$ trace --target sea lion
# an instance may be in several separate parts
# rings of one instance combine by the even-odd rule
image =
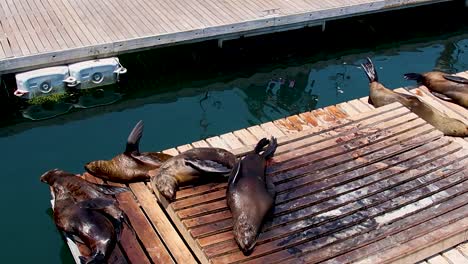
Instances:
[[[195,148],[186,151],[178,155],[173,157],[162,164],[157,174],[151,179],[151,183],[154,190],[158,190],[166,199],[173,200],[179,186],[201,180],[216,180],[216,176],[223,175],[227,176],[235,165],[236,159],[235,155],[228,151],[220,148]]]
[[[226,194],[227,198],[227,204],[232,213],[233,219],[233,233],[236,241],[239,247],[245,255],[250,254],[255,246],[258,235],[265,218],[272,208],[274,204],[275,194],[274,186],[270,178],[265,176],[266,163],[275,153],[277,146],[277,141],[273,136],[270,141],[264,138],[259,141],[254,150],[254,153],[246,155],[243,159],[239,161],[229,177],[228,185]],[[266,145],[269,145],[261,155],[260,153]]]
[[[91,252],[89,256],[81,256],[79,257],[82,264],[95,263],[105,263],[110,255],[116,244],[117,238],[120,234],[120,230],[115,230],[112,221],[106,216],[105,209],[109,206],[115,206],[114,201],[109,199],[100,198],[96,198],[83,201],[77,203],[70,195],[70,193],[62,188],[58,187],[55,193],[54,220],[57,228],[73,241],[83,243],[89,248]]]
[[[85,165],[86,171],[96,177],[106,180],[122,183],[127,183],[141,181],[146,181],[150,179],[149,171],[159,168],[163,162],[171,158],[173,156],[157,152],[139,152],[139,142],[142,136],[143,130],[143,121],[140,120],[128,136],[125,152],[120,154],[109,160],[102,160],[90,162]]]
[[[438,110],[424,103],[414,96],[395,92],[387,88],[378,81],[378,77],[373,64],[369,57],[367,59],[367,63],[361,64],[370,82],[370,88],[369,103],[377,107],[396,102],[400,103],[409,109],[421,118],[442,132],[447,136],[465,137],[468,136],[468,126],[461,121],[447,116]]]
[[[41,182],[49,184],[53,189],[53,193],[62,192],[68,192],[70,197],[76,202],[79,202],[97,198],[109,199],[114,200],[112,196],[124,192],[129,191],[129,189],[125,187],[119,187],[97,184],[89,182],[84,179],[73,174],[59,169],[54,169],[46,172],[40,177]],[[103,209],[113,218],[112,220],[117,230],[122,229],[122,223],[126,223],[130,228],[130,224],[127,216],[118,206],[117,200],[114,206],[109,205]]]
[[[408,73],[404,74],[404,78],[408,80],[415,80],[425,86],[434,93],[441,94],[453,100],[453,102],[462,106],[468,109],[468,79],[458,76],[447,74],[442,72],[432,71],[433,72],[422,73],[424,74],[414,73]]]

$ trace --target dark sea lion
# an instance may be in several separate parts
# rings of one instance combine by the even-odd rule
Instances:
[[[85,201],[77,202],[71,197],[69,192],[59,187],[55,193],[54,220],[57,228],[73,241],[85,244],[90,249],[91,253],[89,256],[80,256],[81,263],[106,263],[116,244],[118,235],[116,231],[112,222],[106,215],[105,210],[108,206],[115,206],[114,201],[109,199],[100,198],[90,199]]]
[[[129,191],[129,189],[125,187],[119,187],[97,184],[89,182],[84,179],[73,174],[59,169],[54,169],[46,172],[40,177],[41,182],[49,184],[53,189],[53,193],[62,192],[68,192],[70,197],[76,202],[85,201],[91,199],[100,198],[114,200],[112,196],[124,192]],[[126,223],[130,228],[130,224],[127,216],[118,206],[117,200],[114,205],[110,205],[104,208],[107,214],[111,216],[114,224],[117,230],[122,229],[122,223]]]
[[[157,174],[151,179],[151,183],[154,190],[158,190],[161,194],[169,200],[173,200],[179,186],[195,182],[196,181],[203,181],[216,180],[217,176],[222,175],[228,175],[234,166],[236,161],[235,155],[228,151],[220,148],[195,148],[186,151],[178,155],[173,157],[162,164]]]
[[[229,178],[226,196],[227,196],[227,204],[232,213],[233,219],[233,233],[236,241],[239,247],[245,255],[250,254],[256,243],[257,238],[265,218],[272,208],[274,204],[275,194],[274,186],[269,177],[266,177],[265,172],[267,160],[271,158],[276,150],[277,146],[277,140],[272,137],[270,141],[265,138],[261,139],[255,148],[254,153],[246,155],[242,160],[237,163]],[[269,145],[261,155],[260,153],[266,145]]]
[[[149,171],[160,168],[161,164],[172,157],[171,155],[155,152],[139,152],[139,142],[142,136],[143,130],[143,121],[140,120],[131,132],[127,140],[125,152],[120,154],[109,160],[102,160],[90,162],[85,165],[86,171],[96,177],[106,180],[122,183],[127,183],[141,181],[146,181],[150,179]]]
[[[366,62],[362,66],[370,82],[370,89],[369,102],[376,107],[380,107],[391,103],[398,102],[410,109],[411,111],[442,132],[447,136],[451,136],[464,137],[468,136],[468,126],[458,119],[451,118],[433,107],[424,103],[414,96],[395,92],[387,88],[378,82],[378,77],[373,64],[369,57]]]
[[[443,95],[453,100],[453,102],[462,106],[468,109],[468,79],[458,76],[447,74],[442,72],[432,71],[433,72],[421,73],[423,74],[415,73],[410,73],[404,74],[405,79],[410,80],[415,80],[420,83],[427,87],[432,92],[438,93]]]

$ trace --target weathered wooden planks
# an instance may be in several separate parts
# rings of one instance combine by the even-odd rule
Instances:
[[[231,0],[226,1],[206,0],[182,0],[178,1],[164,0],[138,0],[134,1],[118,0],[97,2],[88,0],[79,1],[69,0],[0,0],[0,73],[36,68],[43,65],[60,64],[96,57],[106,57],[130,51],[171,44],[216,39],[230,38],[238,36],[270,33],[313,25],[320,25],[325,20],[334,19],[368,13],[385,11],[418,5],[442,2],[448,0],[409,0],[402,2],[383,0],[349,0],[317,1],[292,0],[287,2],[264,0],[259,1]]]
[[[278,192],[273,219],[266,223],[255,250],[250,256],[245,257],[238,249],[231,232],[232,224],[231,216],[225,201],[225,184],[221,183],[198,186],[179,191],[173,204],[164,203],[170,216],[202,262],[222,263],[241,262],[270,263],[292,261],[314,262],[328,260],[334,263],[333,258],[347,253],[357,260],[375,258],[371,253],[384,248],[390,252],[398,246],[384,239],[390,235],[402,244],[417,241],[418,237],[429,235],[444,226],[443,218],[459,222],[468,214],[466,201],[468,189],[465,183],[468,176],[465,172],[468,162],[468,151],[451,139],[447,138],[403,107],[392,105],[377,109],[365,108],[362,99],[353,103],[363,114],[347,119],[346,111],[324,121],[335,126],[316,129],[312,126],[304,130],[305,115],[323,116],[323,110],[296,117],[273,122],[286,136],[279,139],[280,146],[272,164],[267,170],[268,176],[273,178]],[[223,135],[206,140],[210,145],[228,147],[241,156],[248,151],[246,146],[255,142],[250,133],[257,139],[269,135],[258,127]],[[406,249],[406,255],[425,249],[421,243]],[[295,134],[285,122],[295,123]],[[370,246],[375,250],[359,251],[362,246]],[[245,143],[234,136],[246,136]],[[458,234],[454,231],[446,236],[451,237]],[[340,108],[345,109],[353,104],[348,104]]]

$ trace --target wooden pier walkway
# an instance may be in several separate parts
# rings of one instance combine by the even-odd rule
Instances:
[[[275,32],[316,25],[323,25],[325,21],[339,18],[447,1],[441,0],[331,0],[324,1],[308,0],[179,0],[102,0],[98,1],[88,0],[0,0],[0,73],[15,72],[22,70],[66,63],[92,58],[103,57],[159,46],[215,39],[223,39]]]
[[[177,192],[175,202],[169,203],[154,194],[149,184],[139,183],[129,184],[131,192],[117,195],[121,207],[129,216],[135,235],[125,227],[120,243],[113,253],[110,263],[315,263],[319,262],[334,263],[358,262],[363,263],[468,263],[468,183],[468,139],[446,137],[398,103],[375,109],[367,103],[367,97],[347,102],[303,113],[170,149],[164,152],[174,155],[194,147],[223,147],[242,157],[262,137],[277,136],[280,145],[271,165],[267,169],[268,176],[273,177],[277,193],[274,218],[266,223],[253,253],[247,257],[242,254],[233,240],[231,216],[225,201],[226,183],[216,183],[184,188]],[[441,101],[428,94],[424,86],[408,91],[401,88],[397,91],[413,94],[451,116],[468,122],[468,110],[453,104]],[[85,173],[87,179],[94,182],[101,181]],[[75,245],[71,245],[72,252],[77,253]],[[459,74],[468,78],[468,72]]]

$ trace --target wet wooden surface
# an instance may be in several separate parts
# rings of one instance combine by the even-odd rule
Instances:
[[[226,183],[204,185],[183,189],[177,193],[175,202],[169,204],[160,197],[170,216],[194,252],[202,262],[222,263],[246,262],[250,263],[303,262],[312,263],[326,261],[333,263],[343,263],[347,261],[372,260],[379,256],[375,263],[387,260],[379,252],[388,251],[389,259],[394,260],[393,251],[447,225],[447,221],[451,223],[462,221],[468,213],[468,191],[466,167],[468,162],[468,150],[450,138],[446,137],[405,108],[396,104],[376,109],[364,104],[365,100],[355,100],[350,105],[365,112],[348,118],[344,111],[339,111],[341,119],[331,113],[330,109],[312,111],[312,118],[327,122],[329,126],[315,126],[316,121],[308,122],[296,116],[272,122],[283,133],[279,141],[281,145],[267,170],[268,176],[272,178],[276,186],[277,193],[274,215],[265,225],[253,253],[246,257],[239,250],[232,236],[232,218],[225,201]],[[207,141],[213,146],[227,146],[238,155],[246,152],[246,146],[269,133],[253,133],[249,143],[242,142],[242,138],[234,139],[230,133]],[[425,243],[421,243],[405,249],[407,255],[427,247]],[[463,232],[456,228],[447,234],[447,237]]]
[[[280,144],[273,162],[267,169],[268,176],[273,178],[277,192],[274,216],[265,225],[254,252],[248,257],[242,256],[233,239],[231,215],[225,203],[226,182],[186,187],[177,192],[176,201],[170,204],[156,197],[149,185],[144,183],[129,184],[131,192],[117,195],[121,208],[128,214],[134,232],[125,227],[121,240],[111,257],[109,263],[194,263],[198,262],[227,263],[233,262],[264,263],[326,262],[331,263],[361,262],[366,263],[392,262],[407,263],[442,263],[466,256],[466,244],[457,245],[466,240],[468,206],[467,179],[468,145],[466,139],[446,137],[400,105],[396,104],[375,109],[367,103],[367,97],[307,112],[188,144],[164,151],[174,155],[194,147],[223,147],[241,156],[249,152],[260,138],[273,136],[278,137]],[[409,91],[451,116],[461,119],[467,117],[466,110],[434,98],[420,87]],[[100,180],[85,174],[85,178],[96,183]]]

